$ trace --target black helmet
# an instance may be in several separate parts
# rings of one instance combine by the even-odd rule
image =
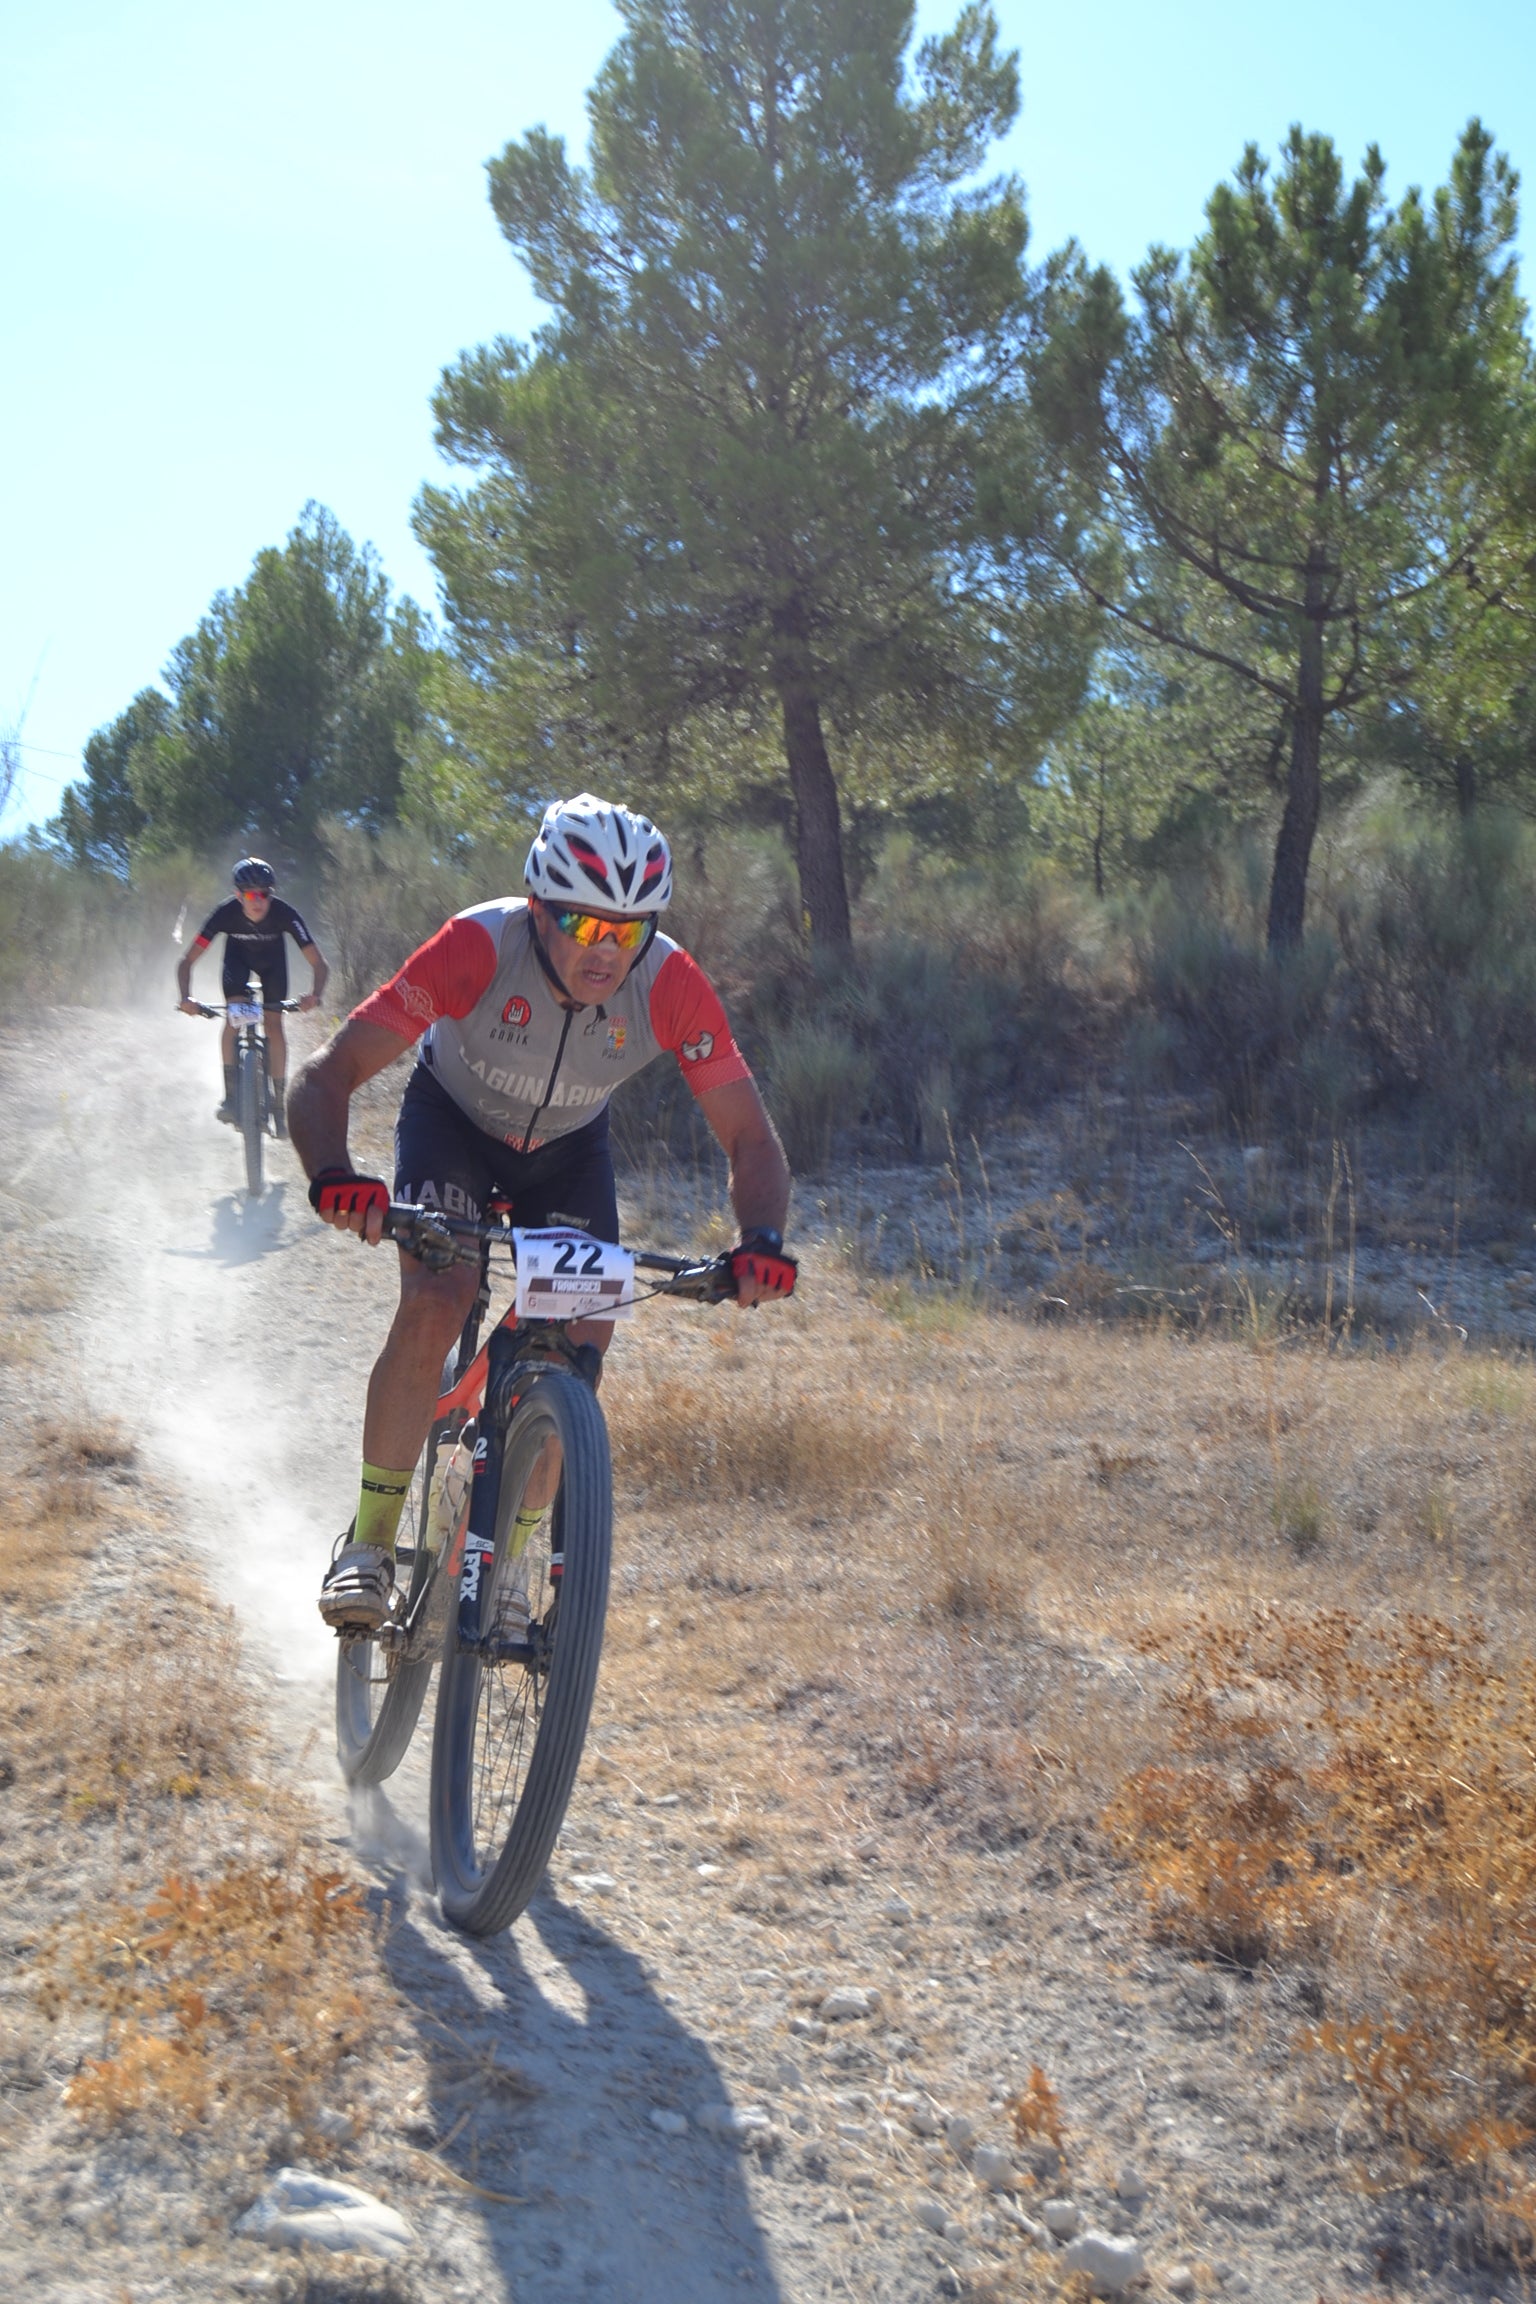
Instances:
[[[276,887],[276,876],[271,865],[259,857],[249,856],[238,862],[233,871],[233,886],[240,893],[261,891],[271,893]]]

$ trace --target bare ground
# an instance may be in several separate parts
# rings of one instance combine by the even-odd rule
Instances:
[[[620,1338],[606,1391],[621,1484],[615,1607],[589,1758],[547,1890],[508,1936],[478,1945],[442,1925],[426,1875],[422,1734],[389,1793],[348,1805],[329,1754],[330,1647],[312,1607],[321,1562],[350,1507],[362,1387],[393,1296],[387,1265],[312,1225],[288,1153],[259,1205],[236,1191],[237,1142],[212,1123],[213,1046],[178,1020],[63,1011],[0,1045],[0,1216],[9,1276],[0,1358],[8,1464],[28,1514],[83,1479],[67,1568],[12,1613],[0,1865],[7,1883],[0,2244],[13,2292],[73,2304],[246,2295],[679,2304],[751,2293],[796,2303],[1063,2295],[1062,2254],[1033,2228],[1046,2196],[1068,2194],[1093,2226],[1140,2237],[1154,2295],[1184,2266],[1196,2290],[1307,2304],[1373,2293],[1512,2300],[1528,2287],[1428,2194],[1376,2181],[1343,2086],[1294,2047],[1319,1991],[1315,1976],[1186,1960],[1147,1936],[1136,1881],[1101,1830],[1102,1808],[1158,1731],[1127,1629],[1229,1595],[1317,1593],[1318,1568],[1272,1508],[1313,1483],[1331,1594],[1358,1604],[1421,1584],[1448,1545],[1463,1600],[1522,1625],[1531,1396],[1517,1370],[1513,1405],[1464,1363],[1275,1366],[1234,1347],[881,1308],[829,1232],[807,1257],[804,1301],[751,1321],[653,1307]],[[176,2120],[154,2098],[94,2126],[81,2117],[79,2077],[112,2039],[100,1995],[47,1988],[83,1915],[143,1905],[170,1873],[215,1877],[236,1864],[340,1871],[365,1886],[367,1926],[346,1953],[364,2019],[342,2018],[343,1984],[314,2000],[314,2089],[228,2086]],[[286,2258],[232,2233],[273,2168],[296,2159],[389,2198],[419,2235],[401,2264]],[[61,1719],[148,1712],[168,1699],[145,1654],[168,1656],[187,1711],[221,1710],[192,1794],[162,1768],[143,1801],[80,1796]],[[639,1218],[658,1245],[690,1246],[710,1213],[653,1174]],[[1018,2191],[986,2193],[931,2111],[1016,2152]],[[1037,2069],[1062,2110],[1062,2154],[1016,2135],[1007,2107]],[[47,1432],[118,1425],[134,1452],[114,1467],[49,1458]],[[744,2148],[699,2118],[727,2103],[769,2116]],[[826,2023],[819,2007],[843,1983],[878,1994],[873,2016]],[[1371,1463],[1340,1381],[1370,1400]],[[1127,2162],[1147,2181],[1143,2206],[1115,2197]]]

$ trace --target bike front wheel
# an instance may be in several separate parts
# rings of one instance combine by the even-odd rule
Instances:
[[[612,1520],[611,1471],[607,1432],[595,1395],[579,1377],[554,1367],[530,1383],[506,1436],[485,1633],[478,1649],[460,1646],[457,1608],[450,1608],[435,1720],[430,1811],[433,1867],[445,1915],[472,1934],[487,1935],[504,1928],[524,1910],[546,1871],[576,1778],[596,1687],[608,1592]],[[559,1452],[559,1489],[520,1551],[514,1551],[518,1518],[536,1474],[547,1477],[552,1444]],[[528,1625],[521,1637],[498,1637],[497,1624],[520,1623],[525,1605]]]
[[[336,1684],[336,1737],[338,1760],[347,1782],[360,1785],[381,1783],[395,1771],[408,1748],[427,1690],[443,1630],[438,1597],[446,1592],[447,1578],[438,1574],[440,1563],[426,1548],[429,1479],[436,1461],[437,1443],[446,1427],[435,1425],[416,1467],[401,1516],[401,1528],[412,1532],[414,1543],[401,1591],[402,1619],[414,1626],[405,1641],[382,1639],[372,1634],[346,1634],[338,1640]],[[396,1568],[407,1566],[403,1545]]]
[[[263,1071],[258,1052],[249,1038],[242,1038],[237,1054],[237,1114],[243,1141],[248,1192],[252,1198],[260,1196],[263,1180],[263,1140],[265,1124],[265,1096]]]

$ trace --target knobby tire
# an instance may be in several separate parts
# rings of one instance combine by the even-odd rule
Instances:
[[[595,1692],[607,1603],[612,1529],[611,1467],[606,1427],[594,1392],[574,1374],[555,1367],[539,1373],[528,1386],[506,1436],[494,1565],[484,1620],[493,1620],[497,1580],[505,1573],[513,1521],[546,1438],[557,1437],[564,1457],[558,1507],[564,1563],[546,1670],[512,1660],[495,1661],[459,1647],[457,1605],[450,1605],[435,1719],[430,1806],[433,1867],[442,1908],[451,1920],[470,1933],[487,1936],[507,1926],[525,1909],[544,1875],[575,1783]],[[529,1588],[536,1620],[549,1617],[547,1516],[528,1556],[539,1550],[538,1589]]]
[[[394,1773],[410,1744],[438,1652],[442,1630],[440,1610],[432,1603],[425,1611],[408,1649],[389,1652],[372,1636],[339,1637],[336,1679],[336,1738],[338,1759],[346,1781],[358,1785],[378,1784]],[[401,1531],[410,1533],[415,1553],[403,1583],[408,1613],[438,1566],[425,1547],[430,1482],[439,1440],[446,1426],[435,1424],[416,1466],[401,1517]]]
[[[248,1038],[243,1037],[237,1051],[237,1114],[243,1139],[248,1193],[252,1197],[260,1197],[263,1181],[263,1141],[265,1126],[265,1097],[262,1070],[258,1054]]]

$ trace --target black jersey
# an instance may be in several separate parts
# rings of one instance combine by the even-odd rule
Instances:
[[[249,920],[238,897],[227,898],[208,918],[200,929],[192,947],[194,953],[206,948],[220,933],[226,937],[226,965],[231,959],[255,966],[262,960],[270,960],[280,952],[284,934],[291,935],[300,948],[313,945],[314,940],[302,916],[285,900],[274,895],[264,918],[259,923]]]

